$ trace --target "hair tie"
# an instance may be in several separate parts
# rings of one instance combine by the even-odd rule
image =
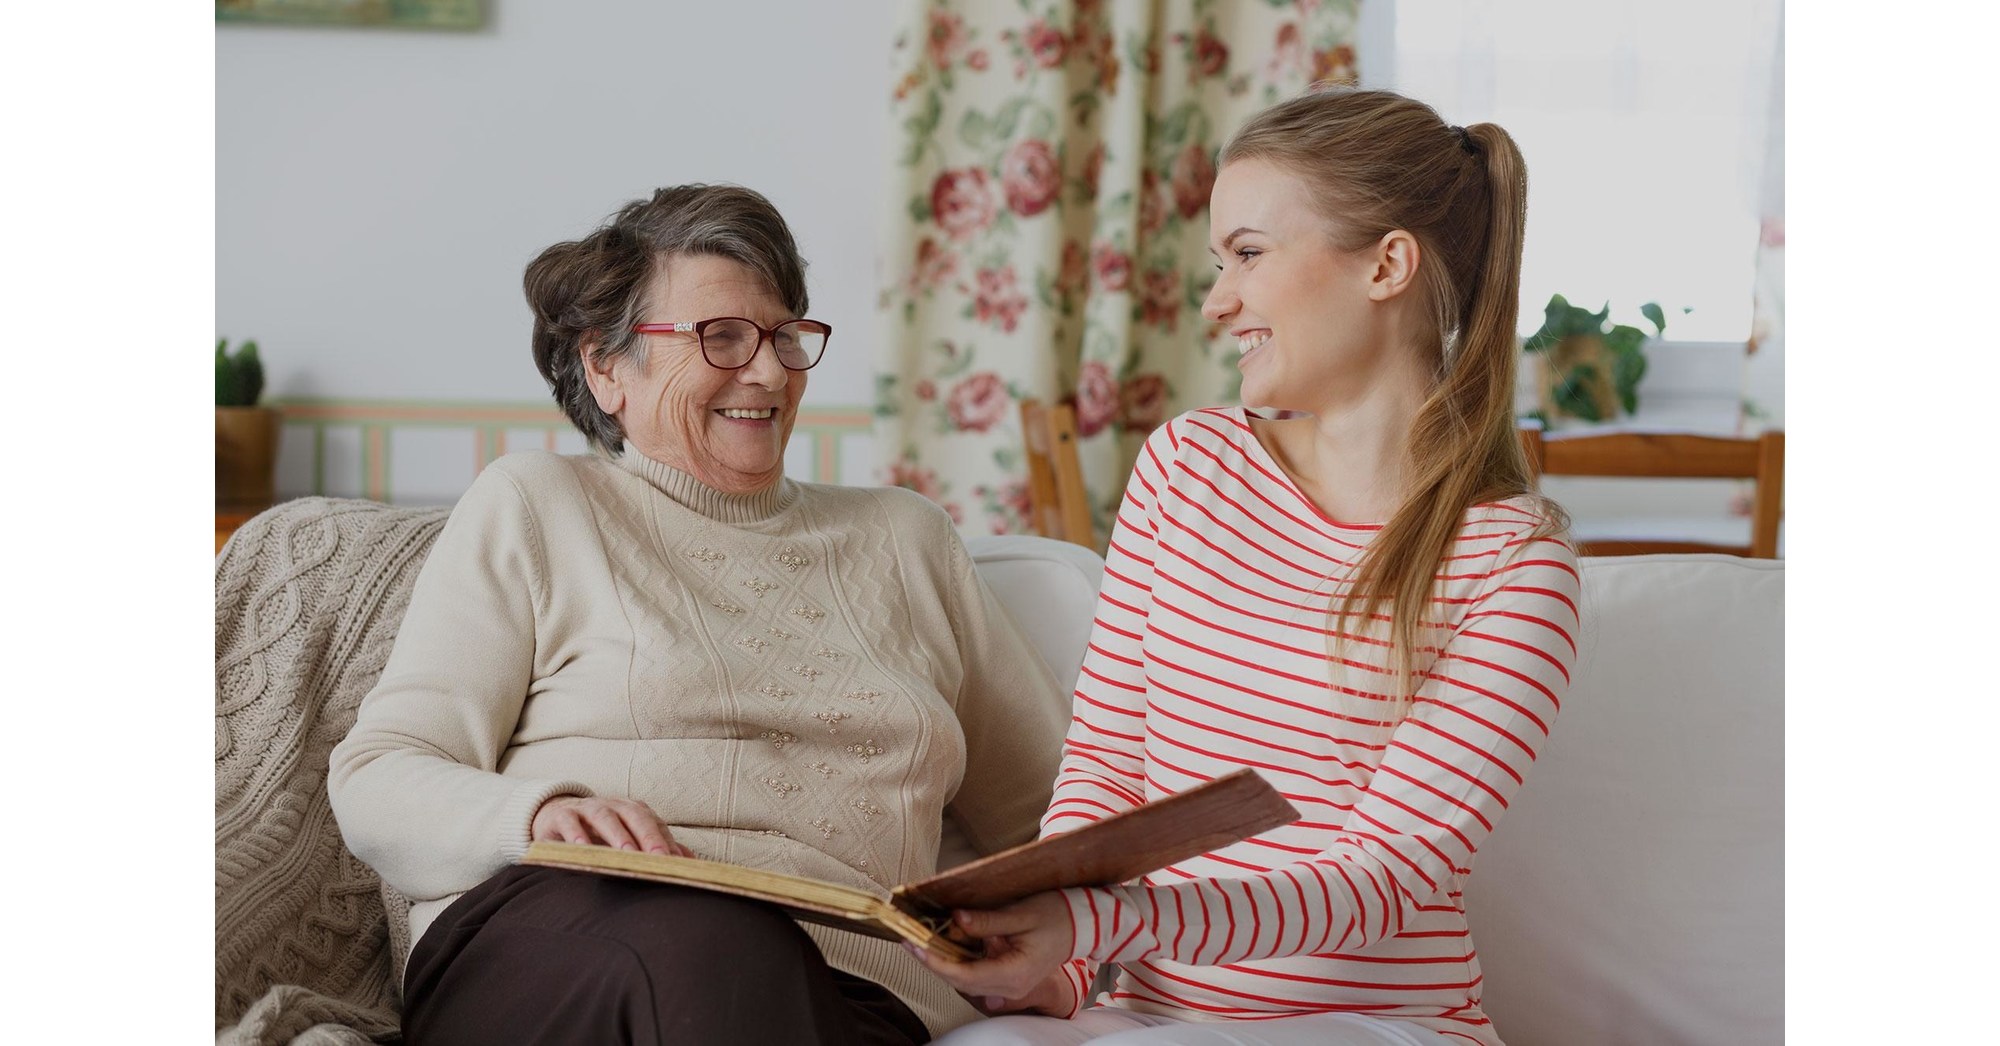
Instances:
[[[1457,137],[1459,145],[1468,155],[1475,156],[1479,154],[1478,146],[1465,127],[1454,125],[1449,128]]]

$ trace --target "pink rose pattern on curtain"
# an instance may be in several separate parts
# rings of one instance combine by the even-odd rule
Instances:
[[[1249,115],[1322,79],[1355,82],[1355,0],[1195,0],[1179,3],[916,0],[895,46],[892,221],[884,241],[884,341],[878,352],[876,431],[884,482],[917,490],[943,505],[967,532],[1030,531],[1018,404],[1027,397],[1075,405],[1085,474],[1101,542],[1145,434],[1179,410],[1236,400],[1235,346],[1198,314],[1215,272],[1207,248],[1207,206],[1218,148]]]

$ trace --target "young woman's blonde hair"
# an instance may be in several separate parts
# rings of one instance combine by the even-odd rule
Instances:
[[[1416,293],[1431,321],[1416,348],[1430,363],[1434,381],[1408,433],[1405,495],[1396,511],[1367,548],[1347,586],[1328,611],[1333,636],[1367,633],[1386,615],[1395,685],[1392,722],[1405,712],[1417,686],[1424,635],[1436,578],[1471,506],[1524,495],[1535,500],[1544,533],[1565,533],[1569,522],[1560,507],[1533,492],[1513,413],[1517,358],[1516,325],[1526,199],[1526,166],[1510,134],[1494,123],[1453,128],[1427,105],[1388,91],[1321,87],[1256,114],[1222,151],[1221,164],[1251,159],[1269,162],[1302,179],[1341,249],[1365,250],[1393,230],[1406,230],[1419,244]],[[1334,650],[1336,679],[1342,660]]]

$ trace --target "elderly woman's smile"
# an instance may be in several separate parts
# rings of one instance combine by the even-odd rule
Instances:
[[[729,493],[749,493],[769,488],[782,478],[784,453],[808,379],[805,370],[789,370],[780,359],[779,338],[765,333],[794,318],[766,280],[738,261],[709,255],[674,255],[658,267],[647,288],[641,326],[694,325],[733,316],[749,323],[642,334],[638,352],[602,366],[592,362],[590,379],[600,407],[618,421],[634,451],[688,473],[712,487]],[[749,362],[729,370],[736,359],[726,354],[740,351],[749,346]],[[797,339],[789,330],[782,335],[790,347]]]

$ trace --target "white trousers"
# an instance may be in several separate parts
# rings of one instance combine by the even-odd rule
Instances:
[[[1450,1040],[1420,1025],[1347,1013],[1316,1014],[1266,1020],[1194,1022],[1106,1006],[1086,1009],[1073,1019],[1017,1014],[985,1019],[961,1027],[934,1041],[933,1046],[1077,1046],[1087,1043],[1097,1046],[1445,1046]]]

